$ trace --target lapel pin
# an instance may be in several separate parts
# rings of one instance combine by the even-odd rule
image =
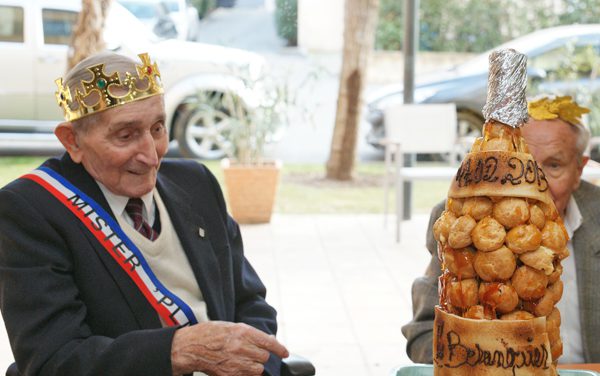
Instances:
[[[205,230],[201,227],[199,227],[198,233],[201,238],[204,238],[205,236]]]

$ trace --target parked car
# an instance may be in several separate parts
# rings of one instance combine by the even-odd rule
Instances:
[[[529,79],[528,90],[529,95],[539,92],[556,93],[556,94],[573,92],[580,88],[590,91],[600,88],[600,78],[592,79],[589,72],[578,72],[579,76],[571,80],[549,80],[558,69],[565,56],[590,47],[600,54],[600,24],[581,25],[563,26],[540,30],[508,42],[493,49],[512,48],[528,56],[528,75]],[[457,108],[457,134],[459,142],[470,146],[469,140],[479,135],[484,121],[482,111],[487,95],[488,58],[492,49],[462,64],[442,72],[417,78],[415,85],[414,99],[415,103],[455,103]],[[403,103],[403,84],[391,84],[380,89],[367,98],[366,119],[370,126],[366,141],[375,147],[380,147],[379,141],[385,136],[385,125],[384,111],[388,106]]]
[[[146,30],[134,16],[117,3],[113,2],[106,21],[104,36],[109,49],[134,56],[141,52],[148,52],[160,68],[165,89],[165,105],[171,140],[177,140],[180,153],[187,157],[208,158],[220,158],[232,147],[228,138],[228,121],[226,112],[209,108],[199,98],[222,98],[225,94],[237,96],[248,109],[257,105],[266,96],[259,79],[265,69],[265,61],[261,56],[246,51],[218,46],[177,40],[161,40]],[[81,6],[79,1],[65,0],[0,0],[0,110],[0,152],[13,150],[54,151],[62,148],[52,132],[63,115],[55,100],[55,79],[65,75],[67,51],[72,30]]]
[[[235,6],[236,2],[236,0],[218,0],[217,2],[217,6],[219,7],[223,7],[230,8]]]
[[[187,0],[118,0],[118,2],[139,19],[151,30],[159,36],[167,38],[175,38],[193,41],[197,39],[200,26],[198,12]]]

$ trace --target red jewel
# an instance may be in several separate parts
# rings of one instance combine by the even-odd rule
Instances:
[[[148,74],[152,74],[152,68],[151,67],[147,67],[147,72]]]

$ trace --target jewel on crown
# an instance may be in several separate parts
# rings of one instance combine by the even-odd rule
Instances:
[[[143,65],[136,65],[136,72],[126,72],[122,81],[117,72],[107,75],[104,69],[104,62],[87,68],[93,76],[90,81],[82,80],[80,84],[83,89],[83,93],[76,88],[73,96],[69,87],[64,85],[63,79],[59,78],[55,80],[58,90],[55,94],[59,106],[63,109],[65,120],[70,121],[76,120],[85,116],[127,103],[164,93],[160,76],[160,72],[156,64],[151,62],[147,52],[138,55]],[[97,94],[97,100],[92,105],[86,102],[93,92]],[[138,87],[138,81],[146,79],[147,83],[143,88]],[[121,94],[116,94],[117,89],[124,92]]]

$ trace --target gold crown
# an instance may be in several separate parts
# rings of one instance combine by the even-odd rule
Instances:
[[[559,96],[554,99],[547,97],[534,101],[528,103],[528,112],[531,117],[536,120],[549,120],[558,118],[573,125],[582,125],[581,115],[591,112],[588,108],[582,107],[572,100],[572,96]]]
[[[155,62],[151,63],[150,58],[146,52],[138,55],[143,65],[136,65],[136,72],[132,73],[126,71],[124,80],[120,79],[117,71],[109,76],[104,71],[104,62],[87,68],[92,73],[93,77],[91,81],[82,80],[83,94],[77,88],[73,99],[69,86],[65,88],[62,77],[55,80],[59,90],[55,93],[58,105],[62,107],[66,121],[72,121],[94,113],[124,104],[164,93],[159,70]],[[85,101],[94,91],[100,96],[95,104],[89,104]],[[137,81],[147,78],[148,83],[146,87],[141,89],[137,87]],[[122,95],[117,95],[108,90],[114,86],[126,92]]]

